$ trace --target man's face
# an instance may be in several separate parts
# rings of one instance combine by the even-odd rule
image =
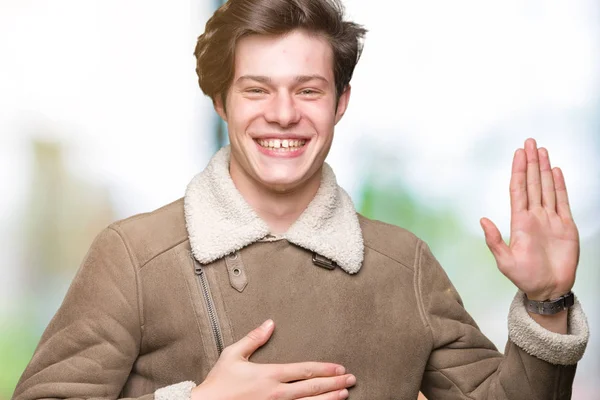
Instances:
[[[232,152],[230,169],[232,177],[243,176],[271,190],[282,192],[300,187],[311,179],[321,179],[316,174],[321,168],[332,143],[334,127],[346,110],[350,92],[349,87],[341,96],[336,111],[336,98],[332,49],[325,39],[296,29],[285,36],[250,35],[239,40],[236,47],[235,72],[231,86],[227,94],[226,114],[220,102],[216,101],[216,110],[227,123]]]

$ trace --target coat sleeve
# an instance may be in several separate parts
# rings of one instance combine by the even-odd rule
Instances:
[[[49,398],[108,398],[115,399],[119,397],[139,352],[142,334],[142,318],[138,288],[137,269],[121,236],[117,231],[109,227],[96,238],[78,271],[59,309],[45,330],[30,362],[21,376],[13,395],[14,400]],[[193,382],[183,382],[156,390],[141,398],[148,399],[189,399],[191,390],[195,386]]]
[[[551,332],[538,325],[529,315],[524,307],[522,293],[518,293],[510,308],[508,321],[509,335],[504,355],[498,352],[490,340],[486,338],[464,308],[460,297],[446,274],[425,244],[421,243],[420,256],[416,263],[416,277],[415,286],[420,299],[425,322],[429,327],[433,341],[433,348],[427,364],[422,383],[421,390],[429,400],[480,399],[537,399],[570,399],[576,364],[582,356],[586,346],[589,334],[586,318],[578,301],[568,312],[568,334],[564,335]]]

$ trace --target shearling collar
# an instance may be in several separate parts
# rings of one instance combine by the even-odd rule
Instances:
[[[201,263],[209,263],[262,239],[270,234],[269,227],[256,213],[237,190],[229,173],[230,147],[226,146],[215,154],[204,171],[195,176],[187,187],[184,202],[186,224],[193,255]],[[344,270],[351,274],[357,273],[362,265],[364,250],[363,238],[355,208],[348,194],[337,184],[335,176],[330,166],[325,163],[323,168],[322,181],[315,197],[298,219],[281,238],[332,260]]]

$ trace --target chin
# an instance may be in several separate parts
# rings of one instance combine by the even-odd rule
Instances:
[[[301,165],[272,165],[263,165],[256,169],[254,175],[255,178],[262,186],[278,192],[287,192],[302,186],[311,181],[311,169]]]
[[[305,180],[302,176],[264,176],[258,175],[258,179],[259,183],[273,191],[282,193],[284,192],[288,192],[302,185]]]

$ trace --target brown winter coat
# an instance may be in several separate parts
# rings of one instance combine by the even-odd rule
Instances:
[[[234,342],[270,317],[277,326],[271,339],[250,360],[261,363],[320,361],[340,363],[358,378],[356,386],[350,389],[350,399],[416,399],[420,389],[430,399],[569,399],[576,365],[586,346],[588,333],[585,317],[578,303],[569,313],[570,335],[552,334],[534,323],[524,310],[518,294],[509,313],[509,340],[502,356],[465,311],[458,294],[426,245],[406,230],[356,215],[347,194],[338,186],[328,166],[324,167],[323,183],[311,205],[286,235],[273,236],[238,194],[227,173],[228,148],[217,154],[207,169],[191,182],[185,198],[155,211],[115,223],[96,237],[59,310],[49,325],[13,396],[17,400],[45,398],[128,398],[186,399],[194,382],[199,385],[218,359],[220,349]]]

